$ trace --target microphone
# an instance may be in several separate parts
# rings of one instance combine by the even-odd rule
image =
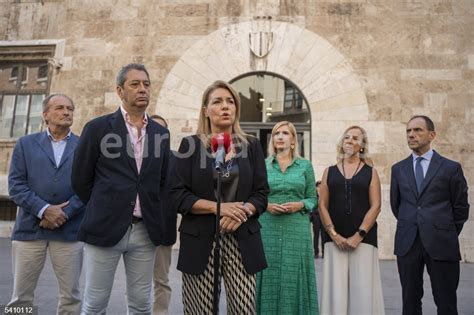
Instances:
[[[215,167],[217,171],[220,171],[222,166],[224,163],[226,154],[230,151],[231,138],[229,134],[227,133],[219,133],[211,139],[211,148],[213,153],[216,153],[215,158]]]

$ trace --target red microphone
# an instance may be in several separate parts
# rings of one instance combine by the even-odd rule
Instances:
[[[227,133],[219,133],[211,139],[211,148],[213,153],[216,153],[216,169],[219,171],[224,163],[226,154],[230,151],[231,139],[230,135]]]

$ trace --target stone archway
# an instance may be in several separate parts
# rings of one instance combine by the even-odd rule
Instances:
[[[242,22],[219,29],[198,41],[185,52],[167,75],[159,93],[157,111],[169,119],[171,132],[174,136],[172,144],[176,148],[181,137],[195,132],[202,94],[208,85],[218,79],[229,81],[242,74],[255,71],[267,71],[279,74],[294,82],[304,94],[311,108],[312,130],[312,157],[317,172],[335,160],[335,141],[350,121],[367,121],[369,114],[366,96],[358,78],[346,57],[321,36],[296,25],[284,22],[273,22],[272,27],[274,42],[273,48],[265,58],[259,59],[252,54],[248,46],[248,35],[251,30],[251,22]]]

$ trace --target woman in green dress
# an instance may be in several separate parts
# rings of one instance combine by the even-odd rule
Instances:
[[[298,153],[298,142],[296,130],[293,124],[287,121],[281,121],[274,126],[269,146],[269,156],[266,161],[266,165],[270,190],[268,210],[260,216],[259,220],[262,226],[262,236],[268,268],[257,274],[257,314],[309,314],[314,315],[319,313],[317,298],[317,292],[310,224],[307,213],[316,209],[317,203],[314,172],[310,161],[300,157]]]

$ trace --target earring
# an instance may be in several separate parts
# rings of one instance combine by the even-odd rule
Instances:
[[[360,153],[364,153],[364,148],[361,148],[360,151]]]
[[[291,144],[290,147],[292,150],[294,149],[295,145],[293,144]]]

